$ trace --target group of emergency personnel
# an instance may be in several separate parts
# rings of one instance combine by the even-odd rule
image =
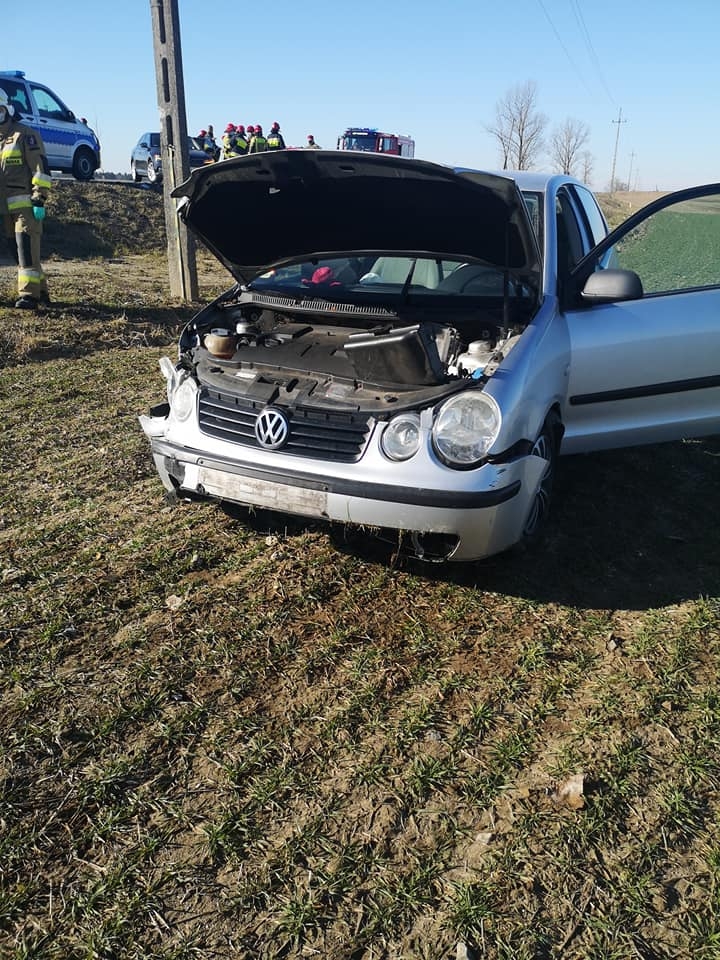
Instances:
[[[34,130],[16,120],[14,107],[10,101],[5,90],[0,87],[0,216],[3,222],[3,229],[13,260],[18,264],[18,295],[14,307],[22,309],[37,309],[39,303],[49,303],[47,281],[41,265],[40,254],[42,223],[45,216],[45,205],[51,185],[51,176],[41,135]]]
[[[266,137],[261,125],[248,125],[228,123],[222,136],[221,159],[229,159],[243,155],[275,150],[286,149],[285,141],[280,129],[280,124],[275,121]]]
[[[261,124],[248,125],[228,123],[222,135],[219,149],[212,134],[212,127],[201,130],[196,138],[201,147],[208,155],[208,160],[220,159],[224,160],[249,154],[286,149],[286,144],[279,123],[275,120],[266,136]],[[315,143],[313,134],[307,136],[307,148],[319,149],[319,145]]]
[[[50,302],[47,283],[40,257],[42,222],[45,216],[45,205],[52,182],[42,137],[38,132],[15,119],[15,110],[4,89],[0,88],[0,215],[12,257],[18,266],[18,291],[15,308],[36,310],[39,304]],[[222,146],[218,147],[211,127],[201,131],[196,139],[208,156],[208,162],[262,152],[287,149],[279,124],[276,120],[266,137],[260,124],[247,126],[228,123],[222,137]],[[321,149],[310,133],[307,138],[307,149]]]

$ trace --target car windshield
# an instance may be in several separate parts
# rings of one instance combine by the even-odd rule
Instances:
[[[367,297],[412,296],[413,300],[446,296],[475,298],[503,296],[505,277],[502,267],[480,261],[374,254],[370,253],[328,258],[315,258],[272,269],[251,282],[248,288],[254,291],[274,291],[299,296],[352,301],[355,296]],[[530,289],[517,278],[510,276],[509,295],[525,298],[531,296]]]
[[[356,150],[374,152],[376,148],[376,135],[356,135],[347,135],[342,138],[343,146],[342,148],[346,150]]]

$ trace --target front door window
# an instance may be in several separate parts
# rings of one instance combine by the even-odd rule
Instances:
[[[715,286],[720,283],[720,193],[709,196],[687,200],[657,212],[634,228],[616,244],[616,267],[632,270],[640,276],[645,295]]]

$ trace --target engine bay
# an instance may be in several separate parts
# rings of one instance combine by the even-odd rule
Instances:
[[[441,397],[462,388],[469,378],[481,381],[489,376],[523,330],[525,323],[504,328],[499,308],[453,311],[410,309],[393,311],[384,306],[351,304],[320,299],[296,301],[288,297],[235,289],[208,306],[185,328],[180,341],[181,364],[194,370],[200,383],[262,403],[277,402],[348,406],[368,410],[397,409]]]

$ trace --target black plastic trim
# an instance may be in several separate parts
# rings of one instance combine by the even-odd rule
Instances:
[[[651,384],[635,387],[571,396],[569,400],[570,405],[576,406],[663,395],[720,387],[720,374],[707,377],[656,384]]]
[[[496,506],[515,497],[522,487],[519,480],[495,490],[483,491],[460,491],[420,488],[387,484],[379,484],[342,478],[320,478],[297,471],[289,470],[285,465],[278,471],[259,468],[247,464],[204,456],[202,452],[176,447],[166,442],[153,439],[151,443],[153,454],[165,456],[168,473],[182,481],[184,472],[183,460],[190,459],[199,465],[240,476],[335,494],[373,500],[447,509],[480,509]]]

